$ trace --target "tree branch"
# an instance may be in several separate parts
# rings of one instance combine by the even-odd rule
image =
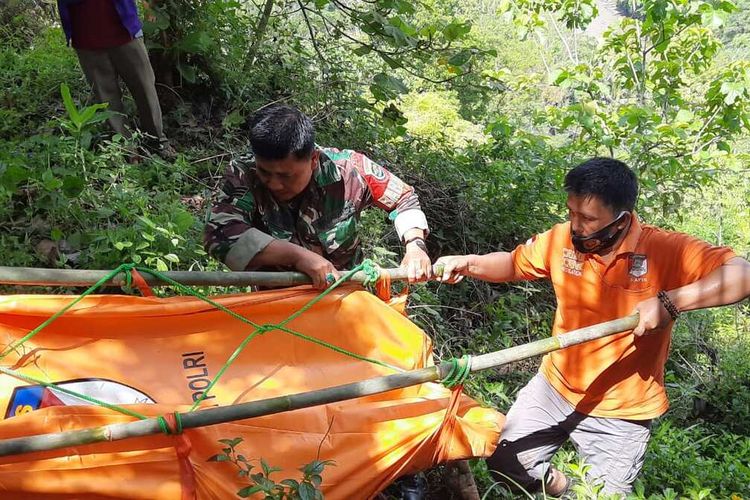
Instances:
[[[303,17],[309,33],[313,47],[318,56],[322,62],[328,64],[326,59],[322,54],[318,45],[313,28],[312,27],[308,16],[307,15],[307,8],[302,4],[301,0],[296,0],[301,9]]]
[[[248,71],[254,62],[256,54],[265,33],[274,4],[274,0],[266,0],[261,16],[256,29],[256,35],[251,46],[248,50],[243,68],[244,70]]]

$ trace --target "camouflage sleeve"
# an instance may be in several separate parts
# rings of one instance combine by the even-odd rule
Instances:
[[[427,234],[429,230],[426,218],[421,209],[418,197],[413,188],[398,177],[364,155],[360,153],[354,153],[350,159],[364,180],[372,196],[374,205],[385,210],[389,211],[400,240],[408,230],[415,228],[421,229]]]
[[[210,211],[204,233],[204,247],[209,254],[221,261],[234,271],[244,271],[253,257],[267,246],[274,238],[253,225],[253,214],[256,209],[255,200],[249,186],[243,161],[232,161],[225,174],[222,187]]]

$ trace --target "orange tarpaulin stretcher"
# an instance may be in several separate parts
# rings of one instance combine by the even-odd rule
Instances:
[[[336,461],[324,471],[322,488],[327,499],[370,498],[397,477],[446,460],[489,455],[494,449],[504,417],[464,396],[454,399],[453,412],[446,413],[452,393],[440,384],[429,383],[368,397],[213,426],[186,430],[182,436],[162,435],[0,458],[0,497],[10,498],[62,497],[163,499],[188,498],[231,498],[248,483],[231,463],[206,461],[223,448],[218,439],[242,437],[241,454],[284,469],[273,475],[277,480],[300,477],[299,467],[317,458]],[[188,411],[235,349],[254,328],[193,297],[160,298],[98,295],[88,296],[0,362],[18,372],[152,416]],[[390,374],[395,370],[342,354],[275,329],[252,339],[200,406],[228,405],[313,390]],[[336,290],[286,326],[357,354],[409,370],[432,364],[430,339],[403,315],[360,288],[349,285]],[[6,418],[0,422],[0,439],[86,428],[135,420],[129,416],[90,404],[66,393],[0,374],[0,409]],[[0,297],[0,344],[7,347],[71,302],[71,296],[16,295]],[[279,323],[317,295],[308,286],[299,288],[214,298],[218,303],[259,324]]]

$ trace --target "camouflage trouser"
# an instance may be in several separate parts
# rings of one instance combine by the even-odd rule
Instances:
[[[639,421],[593,417],[580,413],[551,386],[541,374],[537,374],[519,393],[507,416],[500,442],[494,454],[487,460],[488,468],[494,472],[495,479],[510,486],[515,482],[529,491],[539,490],[549,468],[551,458],[568,438],[572,441],[580,455],[590,467],[587,479],[605,484],[602,492],[628,494],[632,489],[632,485],[642,467],[650,434],[651,420]]]

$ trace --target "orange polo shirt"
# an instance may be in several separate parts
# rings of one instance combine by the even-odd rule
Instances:
[[[615,258],[607,267],[599,255],[578,253],[573,249],[569,223],[559,224],[519,246],[511,253],[515,267],[525,279],[549,278],[552,282],[558,303],[553,328],[554,335],[629,315],[640,301],[656,296],[660,290],[671,290],[698,281],[736,255],[728,248],[714,246],[690,236],[640,224],[635,215],[628,233],[617,249]],[[539,370],[553,387],[580,412],[593,416],[640,420],[655,418],[663,414],[669,406],[664,384],[664,366],[668,356],[672,323],[648,336],[636,337],[629,331],[546,354]]]

